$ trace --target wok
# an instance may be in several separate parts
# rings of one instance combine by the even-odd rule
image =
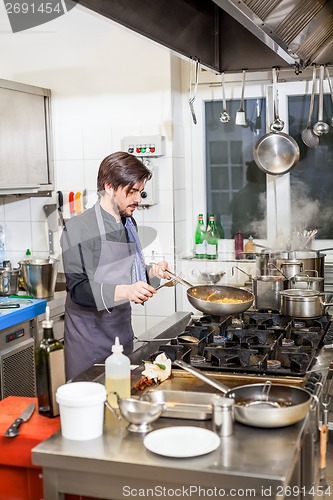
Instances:
[[[273,403],[278,403],[277,407],[262,405],[253,403],[267,400],[263,396],[264,383],[260,384],[253,384],[241,386],[231,389],[212,378],[204,374],[199,370],[180,360],[175,360],[174,364],[183,369],[222,392],[225,396],[235,400],[235,419],[239,422],[246,425],[263,428],[271,428],[284,427],[295,424],[305,418],[311,407],[312,397],[309,392],[301,388],[284,385],[272,385],[269,392],[268,401]]]
[[[192,306],[196,309],[206,314],[216,315],[219,316],[237,314],[244,312],[251,306],[254,300],[254,295],[249,291],[234,287],[229,286],[207,285],[191,286],[187,291],[187,297]],[[241,302],[229,303],[219,303],[215,301],[223,298],[241,300]],[[210,300],[206,299],[211,296]]]

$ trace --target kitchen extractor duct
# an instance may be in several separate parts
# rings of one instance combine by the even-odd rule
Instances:
[[[245,68],[252,71],[267,70],[274,66],[282,68],[294,67],[301,68],[314,62],[318,64],[333,64],[333,0],[143,0],[80,0],[80,5],[90,9],[187,57],[199,60],[201,65],[221,73],[222,71],[237,72]]]
[[[333,0],[213,0],[217,5],[244,26],[290,65],[297,65],[304,67],[314,62],[332,63],[333,51]],[[327,59],[318,61],[322,54],[327,52]]]

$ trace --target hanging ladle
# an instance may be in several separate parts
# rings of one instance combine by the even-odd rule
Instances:
[[[274,66],[272,69],[273,83],[273,105],[274,109],[273,111],[274,115],[274,119],[270,126],[271,131],[276,132],[280,132],[283,130],[284,126],[284,122],[279,118],[278,105],[277,84],[277,70]]]
[[[199,61],[197,58],[195,61],[194,59],[195,71],[194,69],[195,76],[195,80],[193,94],[192,91],[192,71],[193,63],[191,66],[190,82],[189,97],[188,101],[192,117],[193,123],[197,125],[197,120],[195,111],[194,107],[194,103],[197,91],[198,86],[199,74]]]
[[[229,122],[231,118],[228,112],[227,111],[226,106],[225,87],[225,77],[224,73],[222,73],[222,77],[221,84],[222,88],[223,108],[221,113],[219,119],[222,123],[227,123]]]
[[[320,66],[319,85],[319,104],[318,121],[314,124],[313,128],[313,132],[318,136],[326,135],[329,131],[329,125],[323,121],[323,88],[324,70],[324,66],[322,65]]]
[[[308,119],[306,128],[302,132],[301,136],[303,141],[305,145],[311,148],[316,148],[319,143],[319,139],[318,135],[316,135],[311,127],[311,123],[313,111],[314,101],[315,90],[316,74],[316,67],[314,64],[313,67],[312,88]]]
[[[245,80],[245,76],[246,72],[247,71],[243,70],[242,77],[242,85],[241,96],[240,107],[236,114],[235,124],[243,126],[247,125],[244,107],[244,98]]]
[[[328,69],[327,65],[326,67],[326,73],[328,82],[331,95],[332,104],[333,106],[333,90],[332,86]],[[333,126],[333,116],[332,115],[331,120],[330,124],[332,128]]]

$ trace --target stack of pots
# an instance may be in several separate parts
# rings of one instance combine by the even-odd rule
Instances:
[[[256,256],[256,270],[257,276],[253,278],[253,291],[255,298],[255,307],[259,309],[279,311],[281,302],[280,292],[288,288],[288,280],[284,274],[280,270],[278,266],[278,259],[282,257],[280,252],[271,252],[264,250]]]
[[[255,305],[257,309],[279,310],[283,314],[289,316],[290,308],[285,305],[291,301],[292,292],[297,296],[297,301],[303,295],[309,303],[316,302],[312,306],[313,310],[304,314],[310,314],[313,312],[322,313],[328,305],[321,301],[320,296],[324,291],[324,263],[325,255],[319,251],[305,250],[270,252],[265,250],[256,256],[256,263],[257,277],[253,279],[253,292],[255,296]],[[294,289],[289,295],[288,289]],[[313,299],[314,293],[319,298]],[[323,314],[317,314],[318,317]]]

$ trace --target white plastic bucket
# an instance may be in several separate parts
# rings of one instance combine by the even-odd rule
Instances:
[[[103,434],[104,414],[104,403],[106,399],[106,390],[103,384],[92,382],[72,382],[59,387],[56,392],[56,400],[59,404],[61,431],[63,437],[72,440],[90,440],[98,437]]]

